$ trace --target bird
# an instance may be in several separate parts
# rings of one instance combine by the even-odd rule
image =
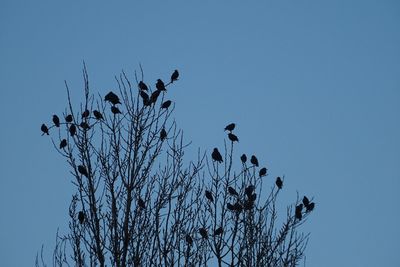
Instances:
[[[205,195],[208,200],[212,202],[214,201],[214,199],[211,191],[207,190],[205,190]]]
[[[203,239],[208,239],[208,234],[206,229],[204,228],[199,228],[199,232]]]
[[[257,167],[259,166],[258,160],[255,155],[252,155],[250,161],[251,163]]]
[[[87,170],[85,166],[81,165],[79,165],[78,168],[78,172],[83,175],[87,177],[89,176]]]
[[[312,203],[308,203],[310,204],[306,206],[306,212],[310,212],[314,209],[315,205],[315,203],[314,202],[310,202]]]
[[[165,101],[163,104],[162,102],[161,108],[166,109],[168,109],[172,102],[169,100]]]
[[[91,129],[90,128],[89,124],[85,122],[81,122],[79,126],[85,130]]]
[[[140,197],[138,199],[138,205],[141,209],[145,209],[146,208],[144,200]]]
[[[238,142],[239,141],[237,136],[231,133],[228,133],[228,137],[230,141],[231,140],[232,142],[236,142],[234,141]]]
[[[157,100],[161,92],[161,90],[157,90],[153,92],[150,97],[150,103],[155,103]]]
[[[224,131],[228,131],[232,132],[234,129],[236,125],[234,124],[236,123],[232,123],[228,124],[225,128]]]
[[[236,202],[233,206],[235,211],[240,212],[243,210],[243,206],[238,202]]]
[[[156,86],[157,90],[162,91],[166,91],[165,85],[163,81],[161,79],[157,79],[157,81]]]
[[[90,113],[90,112],[87,108],[82,114],[82,119],[89,117]]]
[[[239,196],[239,195],[235,189],[233,187],[229,186],[228,189],[228,193],[232,195]]]
[[[221,155],[217,148],[214,148],[213,152],[212,153],[212,158],[213,160],[218,162],[221,163],[223,162],[222,156]]]
[[[83,224],[85,220],[85,215],[83,211],[79,211],[78,215],[78,219],[80,224]]]
[[[57,115],[53,115],[53,119],[52,117],[53,122],[56,127],[60,127],[60,121],[58,116]]]
[[[247,159],[247,156],[244,154],[242,154],[242,156],[240,158],[242,162],[242,163],[246,163]]]
[[[62,149],[66,147],[67,145],[67,140],[66,139],[62,139],[60,143],[59,148]]]
[[[69,123],[73,121],[73,118],[71,114],[70,114],[66,116],[65,119],[66,122]]]
[[[160,132],[160,137],[161,141],[165,141],[163,140],[167,137],[167,133],[164,127]]]
[[[118,96],[111,91],[105,96],[104,100],[107,101],[108,101],[114,105],[118,104],[122,104],[121,103]]]
[[[94,109],[93,114],[97,120],[99,120],[103,119],[103,116],[99,111],[95,110]]]
[[[259,170],[259,177],[265,176],[267,172],[267,168],[263,167],[263,168]]]
[[[116,115],[117,114],[121,114],[121,111],[115,106],[111,106],[111,112]]]
[[[250,195],[248,195],[248,200],[254,202],[256,199],[257,195],[258,194],[254,193]]]
[[[302,204],[303,203],[306,208],[310,203],[309,199],[305,196],[304,196],[302,200]]]
[[[140,90],[148,90],[148,88],[146,84],[142,81],[140,81],[138,85]]]
[[[140,95],[142,98],[143,99],[147,99],[148,101],[149,97],[149,96],[146,92],[142,91],[141,90]]]
[[[41,131],[43,132],[42,135],[46,134],[49,135],[49,131],[47,126],[44,124],[42,124],[41,127]]]
[[[73,136],[76,134],[76,126],[73,124],[72,124],[69,129],[70,135]]]
[[[253,209],[254,205],[254,202],[249,200],[247,201],[245,201],[243,205],[243,207],[245,210],[249,210]]]
[[[295,211],[295,218],[299,220],[303,219],[302,218],[302,214],[303,204],[300,204],[296,206]]]
[[[178,70],[174,70],[174,71],[171,76],[171,83],[172,83],[177,80],[178,80],[179,74]]]
[[[223,234],[223,232],[224,232],[222,227],[217,228],[214,232],[214,236],[217,236]]]
[[[275,183],[278,188],[278,189],[282,189],[283,183],[282,179],[278,176],[276,179],[276,182]]]
[[[191,234],[186,234],[185,239],[187,243],[191,246],[193,244],[193,240],[191,236],[189,235]]]
[[[250,185],[245,188],[245,194],[248,196],[246,197],[250,197],[254,191],[255,190],[255,186],[254,185]]]

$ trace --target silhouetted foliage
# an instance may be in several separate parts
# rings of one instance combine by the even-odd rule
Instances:
[[[287,267],[297,266],[303,257],[309,235],[300,232],[299,227],[304,223],[316,205],[306,197],[298,198],[282,212],[278,212],[277,201],[283,186],[283,180],[278,176],[275,181],[268,179],[267,168],[259,168],[258,159],[253,155],[250,160],[251,165],[247,165],[247,156],[243,153],[239,160],[235,149],[239,138],[231,132],[236,128],[234,123],[228,124],[223,131],[229,131],[221,153],[216,147],[210,152],[199,152],[195,161],[187,161],[184,153],[187,143],[172,117],[176,101],[165,100],[169,86],[178,84],[179,71],[172,72],[170,83],[164,84],[161,79],[157,79],[156,90],[147,87],[142,70],[139,78],[136,72],[133,83],[124,72],[116,80],[118,88],[98,98],[90,93],[87,71],[84,67],[84,99],[79,108],[75,110],[67,82],[68,107],[63,115],[67,123],[61,123],[53,117],[54,126],[48,128],[45,123],[41,127],[42,135],[49,134],[56,149],[69,165],[73,184],[76,188],[69,207],[69,232],[64,235],[57,234],[57,242],[53,256],[53,266],[221,266],[270,266]],[[82,121],[77,121],[82,110]],[[153,105],[160,98],[160,104]],[[37,257],[36,266],[40,265]]]

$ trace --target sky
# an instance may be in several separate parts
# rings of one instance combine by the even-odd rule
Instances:
[[[65,79],[69,84],[74,102],[83,98],[82,61],[86,62],[92,91],[103,95],[117,86],[114,77],[124,70],[132,78],[140,63],[150,84],[158,78],[168,79],[175,68],[181,72],[180,79],[168,93],[175,104],[175,119],[188,140],[193,141],[186,156],[191,157],[198,148],[210,152],[214,146],[222,148],[225,135],[222,128],[235,121],[240,142],[237,146],[237,157],[243,152],[257,155],[261,164],[268,167],[272,184],[272,177],[285,174],[285,186],[281,196],[284,203],[291,204],[297,194],[313,196],[317,207],[301,230],[311,233],[306,253],[306,267],[364,266],[399,266],[400,213],[400,3],[395,0],[356,0],[208,1],[44,1],[21,1],[1,0],[0,5],[0,109],[2,128],[0,136],[0,266],[33,266],[35,256],[43,244],[49,263],[57,229],[67,231],[68,207],[73,191],[66,162],[54,149],[49,138],[41,135],[40,126],[43,122],[50,123],[53,113],[62,114],[66,105]]]

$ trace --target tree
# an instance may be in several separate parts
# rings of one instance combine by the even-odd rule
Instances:
[[[258,168],[258,160],[253,154],[250,165],[246,163],[246,154],[239,157],[234,153],[237,137],[233,133],[236,124],[231,123],[224,129],[229,131],[225,140],[222,156],[216,147],[212,153],[199,152],[196,160],[186,162],[184,156],[186,145],[183,134],[172,117],[175,102],[167,99],[169,87],[178,80],[177,71],[173,72],[170,83],[164,84],[160,78],[154,86],[146,86],[142,69],[139,80],[136,73],[133,83],[124,72],[116,79],[119,91],[110,92],[104,97],[96,97],[90,92],[88,75],[85,66],[83,72],[85,94],[79,110],[74,109],[67,82],[68,107],[63,115],[66,120],[47,128],[40,127],[44,133],[58,131],[52,138],[54,147],[70,166],[72,181],[76,189],[69,208],[69,232],[64,235],[57,234],[57,242],[53,256],[53,266],[204,266],[214,264],[221,266],[296,266],[302,258],[309,237],[298,230],[299,226],[305,222],[315,204],[309,200],[307,209],[299,209],[300,198],[286,208],[286,217],[278,223],[277,199],[284,185],[284,177],[272,181],[268,180],[267,168]],[[36,256],[36,266],[45,265],[43,256]],[[265,184],[271,184],[271,190],[267,194],[263,190]]]

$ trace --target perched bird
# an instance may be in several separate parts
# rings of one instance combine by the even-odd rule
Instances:
[[[76,134],[76,126],[73,124],[71,124],[71,126],[69,128],[70,135],[73,136]]]
[[[85,215],[83,211],[79,211],[78,215],[78,219],[80,224],[83,224],[85,220]]]
[[[230,141],[231,140],[232,142],[236,142],[234,141],[238,142],[239,141],[237,136],[231,133],[228,133],[228,137]]]
[[[207,190],[205,190],[205,195],[208,200],[212,202],[214,201],[214,199],[211,191]]]
[[[121,114],[121,111],[115,106],[111,106],[111,112],[116,115],[117,114]]]
[[[138,201],[138,205],[141,209],[145,209],[146,208],[144,200],[140,197],[139,197]]]
[[[305,196],[304,196],[302,200],[302,204],[303,203],[306,208],[310,203],[309,199]]]
[[[276,181],[275,183],[278,188],[278,189],[282,189],[283,183],[282,179],[279,177],[278,178],[277,176]]]
[[[149,100],[149,96],[146,92],[142,91],[141,90],[140,95],[142,98],[142,99],[146,99]]]
[[[155,103],[157,100],[161,92],[161,90],[157,90],[153,92],[150,97],[150,103]]]
[[[169,100],[165,101],[163,104],[162,102],[161,108],[166,109],[168,109],[170,106],[172,102]]]
[[[302,214],[303,204],[300,204],[296,206],[295,211],[295,218],[299,220],[303,219],[302,218]]]
[[[206,229],[204,228],[199,228],[199,232],[203,239],[208,239],[208,234]]]
[[[239,196],[239,195],[235,189],[233,187],[229,186],[228,189],[228,193],[232,195]]]
[[[213,160],[218,162],[221,163],[223,162],[222,156],[218,150],[219,149],[215,148],[214,149],[212,153],[212,158]]]
[[[227,125],[224,130],[226,131],[230,131],[230,132],[234,130],[235,126],[236,126],[235,123],[231,123]]]
[[[53,115],[53,119],[52,117],[53,122],[56,127],[60,127],[60,121],[58,116],[57,115]]]
[[[148,99],[150,98],[143,98],[143,105],[146,106],[150,106],[151,104],[150,100]]]
[[[265,176],[267,172],[267,168],[263,167],[263,168],[259,170],[259,177]]]
[[[90,112],[87,108],[82,114],[82,119],[89,117],[90,113]]]
[[[122,104],[121,103],[118,96],[111,91],[105,96],[104,100],[107,101],[108,101],[114,105],[118,104]]]
[[[255,186],[254,185],[250,185],[245,188],[245,194],[248,196],[246,197],[250,197],[253,193],[255,189]]]
[[[244,202],[243,206],[244,210],[250,210],[254,208],[254,203],[255,202],[251,201],[248,200]]]
[[[252,155],[250,161],[251,163],[257,167],[259,166],[258,160],[255,155]]]
[[[42,124],[41,127],[41,131],[43,132],[42,135],[46,134],[49,135],[49,131],[47,126],[44,124]]]
[[[87,177],[89,176],[87,170],[85,166],[81,165],[79,165],[78,168],[78,172],[83,175]]]
[[[254,202],[256,199],[257,195],[258,194],[254,193],[250,195],[249,194],[248,199],[249,201]]]
[[[247,156],[244,154],[242,154],[242,156],[240,158],[242,162],[242,163],[246,163],[247,159]]]
[[[142,81],[140,81],[138,85],[140,90],[148,90],[148,88],[146,84]]]
[[[71,114],[70,114],[66,116],[65,119],[66,122],[69,123],[73,121],[73,118]]]
[[[234,205],[234,210],[238,212],[241,212],[243,210],[243,206],[238,202],[237,201]]]
[[[315,205],[315,203],[314,202],[310,202],[312,203],[308,203],[310,204],[306,206],[306,212],[310,212],[314,209]]]
[[[223,234],[223,232],[224,232],[222,227],[217,228],[214,232],[214,236],[217,236]]]
[[[103,116],[99,111],[95,110],[94,109],[93,114],[97,120],[99,120],[103,119]]]
[[[178,80],[179,74],[178,70],[176,70],[172,73],[171,78],[171,83],[172,83],[177,80]]]
[[[189,246],[191,246],[193,244],[193,240],[191,236],[189,235],[191,234],[186,234],[185,239]]]
[[[157,90],[162,91],[166,91],[165,85],[163,81],[161,79],[157,79],[157,81],[156,86]]]
[[[80,127],[84,129],[85,130],[91,129],[90,128],[89,124],[85,122],[81,122],[80,125]]]
[[[160,137],[161,141],[165,141],[163,140],[167,137],[167,133],[165,129],[163,128],[160,132]]]
[[[65,148],[67,145],[67,141],[68,140],[65,139],[61,140],[59,147],[61,149]]]

